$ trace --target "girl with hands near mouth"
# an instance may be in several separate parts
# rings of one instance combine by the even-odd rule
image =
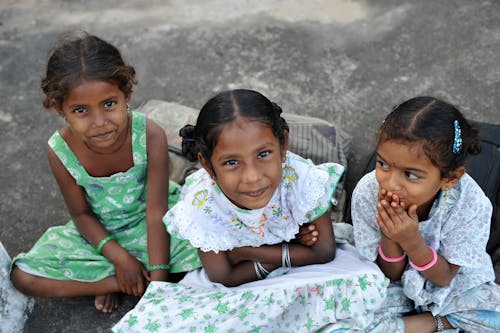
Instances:
[[[378,143],[376,169],[362,178],[353,192],[352,213],[356,246],[363,257],[376,262],[381,269],[391,281],[385,306],[378,313],[369,332],[431,332],[452,329],[469,332],[498,332],[500,325],[500,287],[494,283],[495,277],[490,257],[485,250],[489,235],[492,207],[488,199],[479,186],[466,172],[464,164],[469,154],[477,154],[480,150],[478,133],[453,105],[431,97],[417,97],[400,104],[390,113],[381,126]]]

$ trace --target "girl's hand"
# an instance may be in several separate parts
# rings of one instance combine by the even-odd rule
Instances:
[[[403,244],[415,238],[419,234],[418,227],[418,217],[416,213],[417,207],[416,205],[412,205],[406,210],[404,204],[399,201],[399,197],[389,192],[382,193],[382,199],[377,204],[377,210],[376,219],[382,233],[388,238],[394,241],[404,248]],[[384,198],[390,193],[392,195],[389,201]]]
[[[144,293],[146,286],[150,280],[149,275],[143,264],[138,260],[134,257],[127,253],[127,255],[122,256],[119,261],[115,262],[115,267],[116,275],[118,282],[121,291],[129,295],[140,296]]]
[[[385,200],[390,203],[394,201],[392,200],[397,200],[399,203],[399,199],[398,196],[392,193],[392,192],[382,188],[379,188],[378,197],[378,202]]]
[[[314,224],[310,223],[312,224],[303,225],[300,227],[299,232],[296,236],[294,240],[294,242],[298,243],[302,245],[310,247],[314,245],[318,239],[319,234]]]

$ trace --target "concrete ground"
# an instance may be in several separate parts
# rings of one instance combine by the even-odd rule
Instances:
[[[377,126],[394,105],[415,95],[434,95],[455,103],[470,119],[500,123],[500,1],[448,0],[444,1],[378,0],[239,1],[221,0],[124,1],[2,0],[0,6],[0,168],[0,205],[1,241],[11,256],[30,248],[47,227],[67,222],[68,214],[46,160],[46,140],[63,122],[53,113],[42,109],[39,85],[49,47],[60,32],[75,28],[84,29],[113,43],[120,48],[124,56],[137,69],[139,84],[133,93],[132,106],[138,106],[151,99],[158,99],[198,108],[217,91],[239,87],[251,88],[263,92],[288,112],[316,116],[338,124],[353,137],[349,160],[348,183],[351,187],[360,176],[364,161],[372,149]],[[119,310],[110,316],[94,310],[92,296],[67,300],[39,299],[24,332],[106,332],[136,301],[128,297]]]

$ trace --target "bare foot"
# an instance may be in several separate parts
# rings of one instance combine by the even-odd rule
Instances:
[[[101,295],[97,295],[95,298],[95,307],[99,310],[105,313],[110,313],[118,307],[120,302],[118,293],[111,293],[113,294]]]

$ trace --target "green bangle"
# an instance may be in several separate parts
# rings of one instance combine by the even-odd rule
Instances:
[[[170,269],[170,265],[168,264],[159,264],[155,265],[147,265],[147,268],[148,272],[154,271],[157,270],[168,270]]]
[[[106,243],[110,241],[110,240],[114,240],[114,236],[110,235],[107,236],[101,240],[96,248],[96,251],[100,254],[102,254],[102,249]]]

